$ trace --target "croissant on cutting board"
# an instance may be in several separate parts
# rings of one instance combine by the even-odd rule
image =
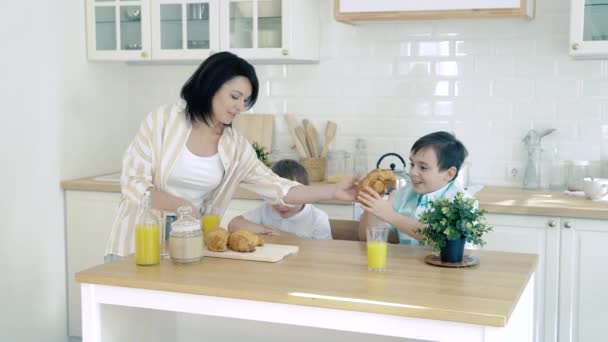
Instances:
[[[252,232],[247,230],[239,230],[230,234],[228,241],[228,248],[235,251],[240,252],[252,252],[256,250],[256,246],[261,246],[265,243],[259,236]]]
[[[228,247],[232,250],[239,252],[254,252],[257,246],[262,246],[264,243],[263,239],[251,231],[245,230],[239,230],[229,234],[228,231],[223,228],[219,227],[211,230],[204,234],[204,243],[210,251],[221,252],[226,251]]]
[[[218,227],[210,230],[204,234],[204,242],[206,246],[210,251],[221,252],[227,250],[227,243],[229,235],[228,231],[220,227]]]
[[[380,195],[384,195],[388,187],[389,188],[395,188],[396,184],[396,180],[395,176],[391,170],[385,169],[375,169],[368,173],[366,177],[359,182],[359,189],[360,191],[367,187],[371,188]]]

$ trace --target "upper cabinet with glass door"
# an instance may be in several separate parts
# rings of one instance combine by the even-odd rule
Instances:
[[[190,60],[199,62],[214,52],[231,51],[251,61],[274,63],[319,61],[319,21],[320,11],[319,0],[130,0],[87,0],[88,49],[90,60],[121,60],[128,61],[147,60]]]
[[[315,0],[225,0],[220,2],[220,24],[221,50],[228,50],[250,60],[299,61],[318,61],[319,49],[318,45],[319,35],[319,2]]]
[[[152,55],[154,60],[200,60],[212,53],[219,50],[218,12],[218,0],[152,0]]]
[[[92,60],[118,60],[122,61],[137,60],[150,60],[150,43],[149,0],[87,0],[86,4],[87,18],[87,44],[88,58]]]
[[[608,0],[571,0],[570,44],[569,50],[571,55],[575,57],[590,58],[603,58],[608,57]]]

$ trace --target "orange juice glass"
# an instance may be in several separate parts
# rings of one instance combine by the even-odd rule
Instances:
[[[373,271],[380,272],[386,269],[388,245],[387,247],[388,227],[372,227],[367,229],[367,243],[368,265],[368,270]]]
[[[220,223],[220,219],[219,212],[216,207],[210,207],[205,210],[203,215],[201,217],[201,224],[203,232],[203,234],[205,234],[210,230],[214,228],[219,227]]]

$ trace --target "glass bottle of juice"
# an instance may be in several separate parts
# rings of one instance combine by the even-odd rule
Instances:
[[[151,211],[151,200],[150,193],[146,192],[143,197],[140,214],[137,221],[135,232],[136,237],[135,244],[136,253],[135,258],[137,265],[155,265],[160,263],[160,254],[163,238],[161,235],[161,231],[159,222],[156,216]]]

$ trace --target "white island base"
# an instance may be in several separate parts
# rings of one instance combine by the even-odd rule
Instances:
[[[81,284],[82,298],[83,342],[93,342],[126,340],[117,336],[117,331],[131,331],[130,341],[134,336],[145,337],[146,341],[230,341],[234,340],[261,341],[312,341],[318,342],[339,340],[358,341],[434,341],[467,342],[532,342],[534,338],[534,274],[530,279],[505,327],[497,327],[409,317],[316,307],[182,293],[83,283]],[[102,309],[102,304],[136,308],[169,311],[133,310],[121,313],[119,318],[105,313],[106,308]],[[352,301],[357,303],[357,299],[334,297],[316,297],[321,300]],[[391,303],[362,301],[370,306],[379,305],[400,305]],[[194,318],[187,315],[176,315],[168,312],[206,315]],[[293,296],[306,296],[316,298],[314,294],[292,293]],[[144,321],[154,322],[145,326]],[[118,309],[111,306],[110,311]]]

